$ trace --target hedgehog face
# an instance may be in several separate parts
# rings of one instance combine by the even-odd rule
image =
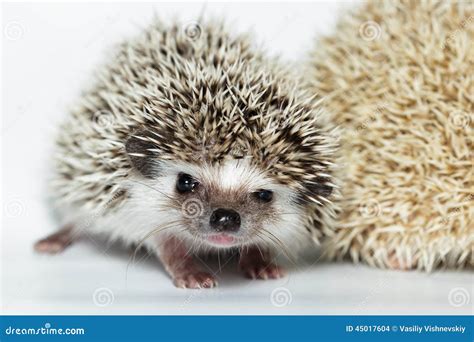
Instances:
[[[256,167],[252,166],[250,160],[229,160],[217,165],[188,165],[184,163],[176,166],[171,174],[175,175],[174,187],[172,195],[175,207],[179,209],[183,226],[187,234],[197,242],[205,245],[220,248],[227,248],[255,243],[259,243],[263,240],[271,239],[271,234],[280,234],[275,232],[282,223],[284,214],[289,215],[292,211],[295,216],[300,216],[299,208],[291,204],[292,192],[273,181]]]
[[[294,200],[296,193],[287,187],[275,182],[249,160],[228,160],[219,164],[205,164],[201,165],[182,162],[160,162],[155,176],[149,177],[147,189],[139,188],[135,189],[136,197],[140,196],[151,211],[156,210],[157,221],[164,221],[157,213],[165,211],[172,212],[173,220],[177,222],[174,231],[197,247],[228,248],[254,244],[264,245],[274,244],[284,239],[286,234],[290,235],[292,227],[296,225],[302,226],[303,210]],[[151,187],[160,191],[146,191]]]

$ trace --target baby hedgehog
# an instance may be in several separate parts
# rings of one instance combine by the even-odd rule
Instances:
[[[277,252],[299,251],[308,241],[315,241],[329,225],[335,211],[331,204],[335,192],[332,157],[335,147],[331,128],[320,121],[320,111],[312,98],[299,87],[295,77],[278,63],[253,47],[249,37],[228,35],[223,25],[209,22],[205,24],[194,23],[183,27],[178,23],[166,27],[156,22],[137,39],[123,44],[111,63],[101,71],[95,86],[84,95],[81,102],[62,127],[57,143],[57,153],[53,191],[62,220],[62,230],[36,243],[36,251],[59,252],[81,235],[105,234],[108,238],[146,247],[158,256],[177,287],[191,288],[212,287],[217,284],[214,276],[201,270],[195,260],[197,256],[226,250],[239,255],[239,266],[247,277],[263,279],[281,277],[284,271],[274,263]]]

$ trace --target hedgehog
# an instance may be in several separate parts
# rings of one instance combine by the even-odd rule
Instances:
[[[333,156],[337,148],[335,128],[323,120],[322,108],[302,86],[293,69],[256,47],[249,34],[232,35],[221,21],[201,21],[184,25],[179,21],[168,23],[156,20],[141,35],[120,45],[109,64],[102,67],[93,86],[83,94],[61,127],[57,138],[51,192],[59,218],[60,230],[35,243],[37,252],[58,253],[83,235],[101,235],[129,246],[142,246],[159,259],[175,285],[182,288],[209,288],[217,285],[216,275],[203,270],[196,261],[202,255],[214,255],[220,252],[238,255],[238,265],[244,275],[255,280],[284,277],[285,271],[276,261],[279,256],[291,258],[304,247],[318,242],[325,230],[329,230],[337,211],[333,200],[338,192],[334,174]]]
[[[369,1],[341,18],[334,34],[318,39],[310,56],[306,76],[310,91],[322,99],[331,121],[340,126],[340,174],[342,194],[340,206],[342,211],[333,233],[324,242],[325,254],[332,259],[348,258],[382,268],[431,271],[437,268],[472,268],[474,264],[474,82],[474,3],[467,1]]]

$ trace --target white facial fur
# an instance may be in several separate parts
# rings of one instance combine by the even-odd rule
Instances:
[[[179,162],[159,162],[159,175],[151,179],[135,175],[123,185],[128,190],[129,198],[124,205],[114,212],[97,221],[95,227],[111,236],[125,241],[129,243],[140,243],[146,238],[146,245],[152,245],[160,242],[160,236],[167,235],[173,235],[191,243],[196,247],[196,238],[183,225],[183,218],[189,217],[188,213],[176,203],[176,183],[179,173],[186,173],[191,175],[204,184],[212,184],[220,190],[227,191],[245,192],[249,194],[258,190],[264,189],[273,191],[273,201],[267,205],[271,206],[274,214],[271,219],[258,223],[265,229],[271,233],[262,234],[260,238],[246,236],[240,243],[247,245],[256,244],[261,246],[281,248],[280,244],[284,244],[290,251],[292,245],[296,244],[300,246],[307,238],[304,226],[304,209],[296,204],[293,200],[296,195],[290,188],[274,183],[271,179],[251,164],[249,160],[229,160],[219,166],[205,165],[195,165]],[[257,227],[253,223],[246,221],[246,217],[242,217],[242,226],[243,230]],[[199,247],[207,249],[215,247],[200,240]],[[204,208],[209,203],[204,203]],[[258,216],[259,212],[253,213]]]

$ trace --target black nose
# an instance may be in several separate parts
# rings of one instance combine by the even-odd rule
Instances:
[[[210,218],[210,226],[214,229],[219,232],[233,232],[237,231],[240,227],[241,222],[239,213],[231,209],[220,208],[215,210],[212,214]]]

